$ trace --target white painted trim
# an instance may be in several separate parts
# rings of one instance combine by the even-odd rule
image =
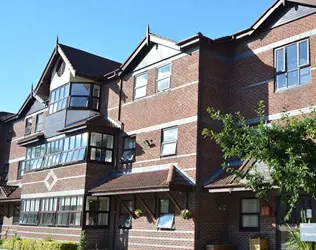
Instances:
[[[67,130],[67,133],[69,133],[77,131],[81,129],[87,128],[87,125],[84,125],[76,128],[70,129],[72,130]]]
[[[62,134],[60,135],[48,138],[46,141],[48,142],[63,138],[65,137],[65,134]]]
[[[260,82],[251,84],[247,86],[243,87],[242,88],[242,89],[246,89],[259,86],[265,84],[270,83],[268,82],[273,82],[274,81],[273,77],[272,79],[270,79]]]
[[[167,63],[171,63],[174,60],[176,60],[183,57],[187,56],[191,56],[192,54],[193,53],[199,51],[199,47],[195,47],[190,50],[185,52],[181,52],[177,54],[166,58],[149,65],[134,71],[129,75],[129,77],[134,76],[141,73],[145,72],[153,68],[162,66],[163,65]]]
[[[312,67],[314,68],[311,68],[311,72],[312,71],[316,70],[316,67]]]
[[[316,104],[315,106],[305,107],[306,108],[297,109],[285,112],[283,112],[267,115],[264,118],[269,121],[277,120],[282,118],[282,116],[287,115],[290,117],[304,114],[308,114],[312,112],[314,111],[312,110],[316,110]],[[246,120],[247,124],[248,122],[249,124],[258,122],[261,119],[258,117],[255,118]]]
[[[127,237],[132,238],[139,239],[143,239],[164,240],[177,241],[181,241],[194,242],[194,239],[186,238],[178,238],[162,237],[155,237],[139,236],[131,236],[131,235]]]
[[[131,172],[127,172],[127,174],[132,174],[148,172],[158,171],[162,170],[169,169],[170,166],[173,165],[177,166],[179,164],[177,163],[169,163],[167,164],[157,165],[146,167],[136,168],[132,168]]]
[[[156,229],[155,230],[145,229],[132,229],[128,232],[132,233],[130,232],[145,232],[160,233],[165,233],[169,234],[178,233],[191,234],[195,234],[195,231],[191,230],[193,231],[178,230],[170,231],[160,231]]]
[[[168,192],[171,190],[168,188],[158,189],[152,188],[147,189],[149,190],[142,190],[142,189],[127,191],[111,191],[107,192],[93,193],[92,196],[106,196],[110,195],[127,194],[144,193],[164,192]]]
[[[257,29],[275,10],[276,9],[282,4],[283,4],[283,1],[278,0],[280,1],[264,15],[254,26],[253,24],[253,29]]]
[[[195,39],[187,43],[185,43],[185,44],[180,46],[181,48],[182,49],[196,43],[200,40],[200,38],[196,38],[198,39]]]
[[[182,171],[196,171],[196,168],[188,168],[186,169],[182,169]]]
[[[25,157],[20,157],[18,158],[10,159],[8,162],[9,164],[21,161],[25,160]]]
[[[12,142],[18,141],[24,138],[24,136],[16,138],[15,138],[10,141]]]
[[[107,117],[107,119],[121,129],[122,128],[122,124],[121,124],[118,122],[109,117]]]
[[[275,42],[258,48],[251,51],[251,55],[257,55],[264,52],[268,51],[275,48],[283,46],[290,43],[295,42],[302,39],[312,36],[316,35],[316,29],[312,29],[314,30],[307,31],[291,37]],[[243,55],[248,53],[249,52],[245,52],[240,54],[235,56],[235,57],[239,58],[240,57],[244,58]],[[246,57],[248,57],[247,55]]]
[[[224,193],[229,192],[227,193],[235,192],[248,191],[252,191],[251,189],[242,187],[238,187],[240,188],[223,188],[209,189],[209,193]]]
[[[170,127],[175,126],[182,125],[190,123],[197,122],[198,117],[197,116],[194,116],[190,117],[173,121],[165,123],[152,126],[132,131],[127,132],[126,131],[127,135],[132,135],[142,133],[151,132],[157,130],[161,130],[161,129]]]
[[[150,35],[150,41],[151,41],[158,44],[162,45],[166,47],[172,48],[172,49],[180,51],[180,47],[173,42],[163,39],[154,35]]]
[[[41,110],[26,116],[25,115],[25,119],[32,117],[36,115],[44,112],[48,110],[48,108],[45,108]]]
[[[79,175],[77,176],[71,176],[67,177],[57,178],[57,181],[62,180],[74,179],[79,178],[83,178],[86,176],[84,175]],[[38,181],[23,183],[22,186],[27,185],[42,183],[46,180],[40,180],[42,181]]]
[[[76,227],[77,228],[67,227],[52,227],[36,226],[29,226],[21,225],[17,225],[15,226],[22,228],[20,227],[29,228],[42,229],[46,229],[46,230],[50,228],[51,229],[53,229],[57,231],[60,230],[75,230],[80,231],[83,229]],[[13,226],[11,225],[3,225],[6,226]]]
[[[23,194],[21,195],[21,199],[41,198],[44,197],[55,197],[66,196],[83,195],[85,194],[85,189],[79,189],[77,190],[69,190],[65,191],[49,192],[41,193]]]
[[[46,235],[61,236],[76,237],[80,237],[80,234],[61,234],[57,233],[45,232],[40,232],[24,231],[18,231],[18,233],[31,234]]]
[[[58,46],[57,50],[60,55],[67,65],[67,67],[70,71],[72,73],[73,77],[76,77],[76,72],[72,65],[64,53],[59,45]]]
[[[130,243],[129,241],[128,245],[138,246],[155,247],[163,248],[174,249],[174,248],[179,249],[194,249],[194,246],[190,247],[191,246],[184,246],[168,245],[153,244],[141,243]]]
[[[85,162],[83,163],[79,163],[71,165],[63,166],[57,167],[59,168],[55,168],[53,169],[58,170],[72,167],[84,164],[88,164]],[[42,173],[46,171],[50,171],[52,169],[50,168],[46,169],[40,169],[41,174]],[[37,171],[33,172],[25,172],[24,175],[29,174],[37,173]]]
[[[162,92],[156,92],[155,94],[151,95],[132,101],[122,104],[122,107],[124,107],[134,103],[140,101],[151,98],[157,96],[164,94],[162,93],[167,93],[167,92],[176,90],[189,86],[193,85],[198,83],[198,81],[193,81],[195,82],[192,82],[178,86],[179,87],[169,88],[169,89]],[[108,111],[109,111],[120,108],[118,107],[120,106],[116,106],[116,107],[109,108]]]
[[[188,154],[178,155],[172,156],[161,158],[157,158],[148,160],[138,161],[137,161],[132,164],[137,164],[151,162],[155,161],[159,161],[167,159],[173,159],[186,157],[195,156],[198,154],[196,153],[190,153]]]

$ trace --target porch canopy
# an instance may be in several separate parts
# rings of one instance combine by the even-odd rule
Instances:
[[[228,169],[238,169],[244,172],[245,174],[254,170],[250,168],[254,167],[258,172],[264,175],[265,179],[267,180],[270,178],[268,166],[264,163],[251,160],[246,160],[244,161],[236,161],[229,165],[225,167],[221,167],[204,182],[204,188],[207,189],[209,193],[235,192],[238,191],[252,191],[246,187],[245,189],[246,180],[245,178],[237,176],[231,173]]]
[[[19,209],[21,197],[21,189],[19,186],[1,185],[0,186],[0,215],[8,217],[10,217],[11,212],[10,211],[12,207],[18,213],[19,213]]]
[[[119,173],[107,179],[106,182],[97,187],[90,190],[89,193],[93,196],[102,196],[126,194],[145,193],[159,192],[180,191],[184,191],[184,192],[192,190],[193,184],[182,172],[173,165],[166,168],[149,169],[144,168],[136,169],[132,171],[128,172]]]

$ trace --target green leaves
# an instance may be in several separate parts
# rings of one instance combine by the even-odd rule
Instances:
[[[242,176],[247,180],[245,186],[255,191],[259,198],[268,198],[273,190],[278,193],[290,208],[294,208],[300,193],[302,191],[314,197],[316,196],[316,131],[316,112],[314,111],[307,115],[302,113],[301,115],[291,117],[289,113],[285,110],[281,119],[273,122],[268,126],[265,117],[265,107],[262,101],[258,104],[257,113],[259,117],[257,125],[248,125],[244,116],[239,112],[232,114],[225,114],[212,108],[207,109],[211,120],[215,121],[211,128],[204,128],[202,134],[205,138],[209,138],[213,140],[221,146],[225,161],[237,157],[244,160],[249,159],[266,163],[270,171],[271,178],[267,181],[260,171],[248,171],[247,173],[235,171],[234,174]]]

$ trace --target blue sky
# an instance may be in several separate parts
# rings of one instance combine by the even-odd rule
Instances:
[[[212,0],[161,0],[157,1],[139,0],[123,0],[119,1],[99,0],[63,0],[45,1],[39,0],[25,1],[11,0],[9,1],[0,1],[0,111],[17,112],[27,96],[30,92],[32,83],[36,85],[55,45],[57,33],[60,42],[65,44],[121,62],[127,57],[138,44],[145,34],[147,24],[150,24],[151,32],[176,40],[180,40],[193,35],[200,31],[205,35],[214,38],[224,36],[249,27],[274,0],[224,0],[220,1]]]

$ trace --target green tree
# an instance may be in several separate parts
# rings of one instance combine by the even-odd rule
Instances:
[[[288,216],[295,206],[302,191],[315,198],[316,194],[316,111],[311,109],[311,113],[307,115],[301,114],[297,116],[289,116],[288,112],[284,111],[282,118],[272,123],[272,126],[267,126],[265,119],[265,107],[262,101],[258,106],[257,112],[260,122],[255,126],[247,125],[245,117],[239,112],[232,114],[226,114],[211,108],[207,109],[211,120],[222,123],[220,129],[208,128],[204,128],[202,133],[205,138],[209,138],[213,140],[222,148],[225,166],[229,159],[237,157],[243,160],[249,159],[267,164],[271,177],[267,180],[260,172],[256,170],[254,164],[247,173],[237,170],[230,170],[235,174],[241,176],[246,179],[245,186],[252,189],[260,199],[270,197],[272,192],[277,192],[285,203],[289,205]]]

